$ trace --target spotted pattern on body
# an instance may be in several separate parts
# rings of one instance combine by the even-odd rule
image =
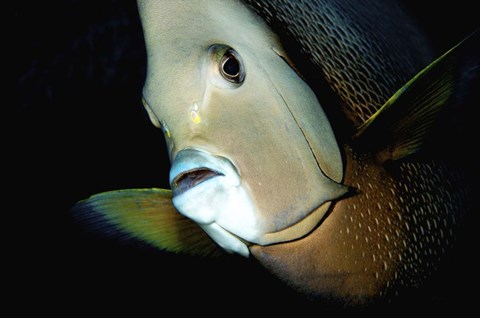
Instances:
[[[287,51],[292,52],[294,62],[304,59],[311,61],[316,69],[320,69],[328,84],[338,96],[343,104],[342,109],[355,126],[362,124],[383,105],[388,98],[416,73],[431,62],[432,54],[427,46],[424,36],[399,4],[394,1],[376,1],[372,0],[362,1],[321,0],[317,1],[306,0],[292,1],[285,0],[268,1],[245,0],[284,40]],[[300,56],[296,56],[295,50],[300,50]],[[301,68],[302,72],[307,73],[310,71]],[[321,101],[323,92],[318,92]],[[377,32],[380,26],[382,32]]]
[[[368,155],[359,155],[347,149],[347,161],[345,183],[357,189],[355,194],[337,202],[331,212],[317,228],[304,238],[286,244],[267,246],[254,246],[252,251],[256,258],[267,267],[275,271],[295,288],[313,297],[347,299],[355,303],[388,296],[402,288],[417,287],[435,270],[439,261],[452,246],[455,240],[455,228],[462,214],[456,212],[467,210],[469,193],[462,186],[465,182],[462,174],[443,164],[434,161],[420,162],[392,162],[383,167]]]

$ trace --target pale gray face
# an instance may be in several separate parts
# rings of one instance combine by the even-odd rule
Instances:
[[[172,164],[170,180],[174,194],[173,203],[181,213],[197,222],[216,242],[227,250],[246,255],[250,254],[246,242],[263,245],[295,239],[308,233],[320,220],[330,206],[330,202],[345,193],[345,187],[339,184],[343,176],[340,152],[329,123],[314,93],[285,61],[286,56],[277,38],[258,17],[237,0],[177,1],[139,0],[139,9],[144,29],[148,58],[148,73],[144,91],[145,104],[153,123],[164,130]]]

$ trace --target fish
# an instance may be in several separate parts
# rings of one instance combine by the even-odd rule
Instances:
[[[478,60],[468,64],[463,57],[479,44],[478,30],[435,59],[422,34],[396,2],[357,1],[346,4],[341,1],[282,1],[262,2],[250,0],[170,1],[138,0],[138,6],[147,52],[147,69],[142,102],[152,124],[163,131],[171,164],[169,180],[171,188],[121,189],[95,194],[77,203],[71,211],[79,221],[100,231],[127,235],[167,252],[214,258],[227,254],[253,259],[293,289],[311,300],[330,299],[351,304],[363,304],[395,295],[404,288],[418,287],[432,274],[455,240],[455,234],[464,214],[472,210],[472,190],[462,167],[427,151],[442,114],[456,97],[467,72],[478,74]]]

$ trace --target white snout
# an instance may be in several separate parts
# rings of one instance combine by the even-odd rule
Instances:
[[[198,223],[212,239],[228,252],[235,252],[245,256],[249,256],[249,251],[245,241],[255,242],[260,240],[261,232],[260,222],[247,190],[242,183],[237,170],[230,160],[224,157],[215,155],[196,149],[184,149],[177,154],[173,162],[170,174],[170,183],[174,194],[173,204],[180,213]]]

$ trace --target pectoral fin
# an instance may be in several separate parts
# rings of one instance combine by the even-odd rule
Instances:
[[[401,88],[374,114],[359,128],[354,138],[355,145],[363,149],[377,154],[380,161],[397,160],[418,152],[440,112],[456,92],[456,87],[462,76],[461,68],[465,64],[462,60],[463,54],[466,50],[478,48],[480,44],[480,36],[478,30],[434,61],[415,76]]]
[[[77,219],[91,227],[96,231],[114,233],[141,240],[159,249],[176,253],[183,253],[202,256],[217,256],[221,254],[221,250],[196,223],[180,214],[173,206],[171,201],[172,195],[170,190],[152,188],[154,189],[130,189],[106,192],[94,195],[89,198],[79,202],[73,207],[72,211]]]

